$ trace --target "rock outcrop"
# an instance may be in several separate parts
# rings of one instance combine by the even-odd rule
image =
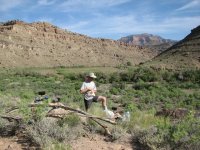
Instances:
[[[177,41],[172,40],[168,39],[165,39],[159,36],[154,35],[145,33],[143,34],[131,35],[124,37],[120,38],[119,41],[127,43],[130,45],[135,45],[142,46],[148,48],[149,48],[153,51],[159,53],[160,53],[167,49],[176,43]]]
[[[197,27],[191,31],[191,33],[182,40],[170,48],[153,59],[152,62],[149,62],[145,64],[154,67],[159,68],[178,69],[199,69],[200,67],[200,26]]]

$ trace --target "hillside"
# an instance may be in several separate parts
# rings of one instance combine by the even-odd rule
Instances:
[[[144,62],[153,58],[156,54],[152,52],[148,49],[126,44],[118,41],[103,39],[96,39],[83,35],[75,33],[70,32],[45,22],[26,23],[21,21],[8,21],[10,22],[0,24],[0,67],[43,67],[66,66],[115,66],[123,64],[127,64],[129,62],[134,65]]]
[[[119,41],[127,43],[130,45],[136,45],[145,47],[149,48],[155,52],[160,53],[170,47],[176,43],[176,41],[168,39],[165,39],[159,36],[154,35],[145,33],[144,34],[128,35],[130,36],[120,38]]]
[[[147,62],[146,65],[149,65],[161,68],[180,69],[185,69],[183,68],[189,69],[193,68],[194,69],[200,68],[200,26],[199,26],[192,30],[191,29],[191,33],[182,40],[164,52],[162,53],[154,59],[153,59],[151,63]]]

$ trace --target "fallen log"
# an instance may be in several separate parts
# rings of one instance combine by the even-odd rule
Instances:
[[[98,121],[93,118],[89,117],[87,118],[89,118],[95,122],[103,128],[104,128],[106,134],[111,136],[111,134],[107,126],[104,125]],[[55,115],[51,114],[47,114],[46,117],[50,117],[62,119],[65,118],[57,115],[58,114]],[[84,115],[82,116],[86,117],[88,116]]]
[[[91,118],[91,119],[101,126],[103,128],[104,128],[106,134],[110,136],[111,136],[111,134],[107,126],[104,125],[99,122],[93,118]]]
[[[107,126],[104,125],[98,121],[97,120],[97,119],[114,125],[117,123],[115,121],[104,118],[103,118],[89,114],[89,113],[76,109],[70,107],[62,104],[63,103],[58,102],[56,103],[50,103],[46,105],[46,107],[52,107],[53,109],[56,108],[61,108],[65,110],[69,110],[75,112],[91,119],[103,128],[104,128],[105,132],[107,135],[111,135],[111,134]],[[32,107],[30,108],[42,106],[44,105],[45,106],[45,104],[39,103],[31,103],[33,104],[29,104],[28,107]],[[58,115],[48,114],[47,113],[46,117],[51,117],[58,118],[62,119],[63,117]],[[5,116],[0,116],[8,119],[10,119],[8,118],[13,119],[19,122],[18,118]],[[14,109],[20,109],[16,107],[15,107]],[[23,118],[20,118],[20,122],[22,119]]]
[[[115,125],[116,123],[116,122],[109,119],[103,118],[96,116],[90,114],[83,111],[72,108],[68,106],[61,104],[63,103],[57,102],[59,103],[50,103],[47,105],[48,107],[61,108],[67,110],[73,111],[87,116],[87,117],[92,118],[98,119],[102,121],[104,121],[111,124]],[[36,107],[44,105],[45,104],[39,103],[31,103],[33,104],[29,104],[28,107]],[[20,108],[17,107],[14,108],[15,110]],[[9,112],[8,110],[7,113]]]
[[[6,111],[6,113],[9,113],[15,110],[20,109],[16,106],[15,106],[11,108]]]
[[[83,111],[79,110],[66,106],[61,103],[50,103],[49,106],[54,107],[56,107],[63,108],[63,109],[72,111],[77,112],[85,116],[86,117],[87,117],[93,120],[94,121],[103,128],[104,128],[106,134],[110,136],[111,136],[111,134],[107,126],[104,125],[95,119],[99,119],[99,120],[107,122],[108,123],[115,124],[117,123],[111,120],[107,119],[106,119],[92,115]]]
[[[117,122],[107,119],[92,115],[83,111],[72,108],[68,106],[64,105],[63,104],[58,102],[59,103],[50,103],[46,106],[50,107],[61,108],[67,110],[73,111],[87,116],[87,117],[96,119],[107,122],[108,123],[115,125],[116,123]],[[27,106],[32,107],[37,107],[42,105],[44,104],[35,103],[34,104],[30,104]]]
[[[65,118],[57,115],[55,115],[51,114],[47,114],[46,117],[49,117],[62,119]]]

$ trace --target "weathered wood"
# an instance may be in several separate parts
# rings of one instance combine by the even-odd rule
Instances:
[[[105,132],[107,135],[111,135],[110,131],[109,131],[108,127],[102,124],[93,118],[91,118],[91,119],[101,126],[103,129],[104,127]]]
[[[63,103],[57,102],[59,103],[50,103],[46,106],[51,107],[53,107],[62,108],[66,110],[70,110],[75,112],[88,116],[86,117],[94,118],[104,121],[108,123],[110,123],[114,125],[116,124],[116,122],[109,119],[103,118],[96,116],[90,114],[86,112],[72,108],[68,106],[61,104]],[[29,104],[28,107],[37,107],[45,104],[39,103],[31,103],[33,104]],[[20,109],[17,107],[13,108],[16,109]],[[8,110],[7,112],[9,112]]]
[[[19,109],[19,107],[15,106],[11,108],[6,111],[6,113],[9,113],[15,110]]]
[[[97,119],[114,125],[117,123],[115,121],[104,118],[103,118],[96,116],[90,114],[86,112],[72,108],[68,106],[61,104],[63,103],[58,102],[56,103],[51,103],[47,104],[47,107],[57,108],[61,108],[65,110],[70,110],[70,111],[78,113],[80,115],[84,115],[82,116],[87,117],[91,119],[103,128],[104,128],[105,132],[107,135],[111,135],[111,134],[107,126],[103,125],[101,122],[97,121]],[[32,107],[30,108],[41,106],[45,104],[39,103],[31,103],[33,104],[29,104],[28,107]],[[52,117],[62,119],[63,117],[59,115],[53,114],[47,114],[46,117]],[[16,119],[18,118],[11,117],[11,119]],[[15,109],[18,109],[16,106]],[[8,119],[10,118],[7,115]],[[21,118],[20,118],[21,120],[20,121],[23,119]],[[62,114],[65,115],[67,114]],[[4,117],[6,116],[1,116]]]
[[[51,114],[47,114],[46,117],[50,117],[62,119],[65,118],[57,115],[55,115]]]
[[[107,126],[104,125],[95,119],[90,117],[87,118],[89,118],[95,122],[103,128],[104,128],[105,132],[105,134],[110,135],[111,135],[111,134]],[[58,114],[55,115],[51,114],[47,114],[46,117],[50,117],[62,119],[64,118],[64,114],[63,116],[56,115]],[[78,114],[84,116],[84,117],[88,117],[86,115]]]
[[[56,103],[58,104],[54,103],[50,103],[49,106],[54,107],[59,107],[64,109],[69,110],[80,113],[81,114],[85,115],[90,118],[93,118],[101,120],[107,122],[107,123],[116,124],[116,122],[111,120],[107,119],[92,115],[86,112],[72,108],[62,104],[63,103]]]
[[[68,106],[64,105],[63,104],[58,102],[59,103],[49,103],[48,106],[49,107],[63,108],[63,109],[72,111],[85,115],[90,118],[94,118],[99,120],[104,121],[111,124],[115,125],[116,123],[117,122],[107,119],[92,115],[86,112],[72,108]],[[33,103],[35,104],[30,104],[27,106],[32,107],[37,107],[42,105],[44,104],[37,103]]]

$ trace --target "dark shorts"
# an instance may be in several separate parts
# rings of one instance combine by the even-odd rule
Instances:
[[[94,102],[98,102],[98,96],[94,96],[91,100],[88,100],[84,99],[84,102],[86,111],[89,109],[93,101]]]

